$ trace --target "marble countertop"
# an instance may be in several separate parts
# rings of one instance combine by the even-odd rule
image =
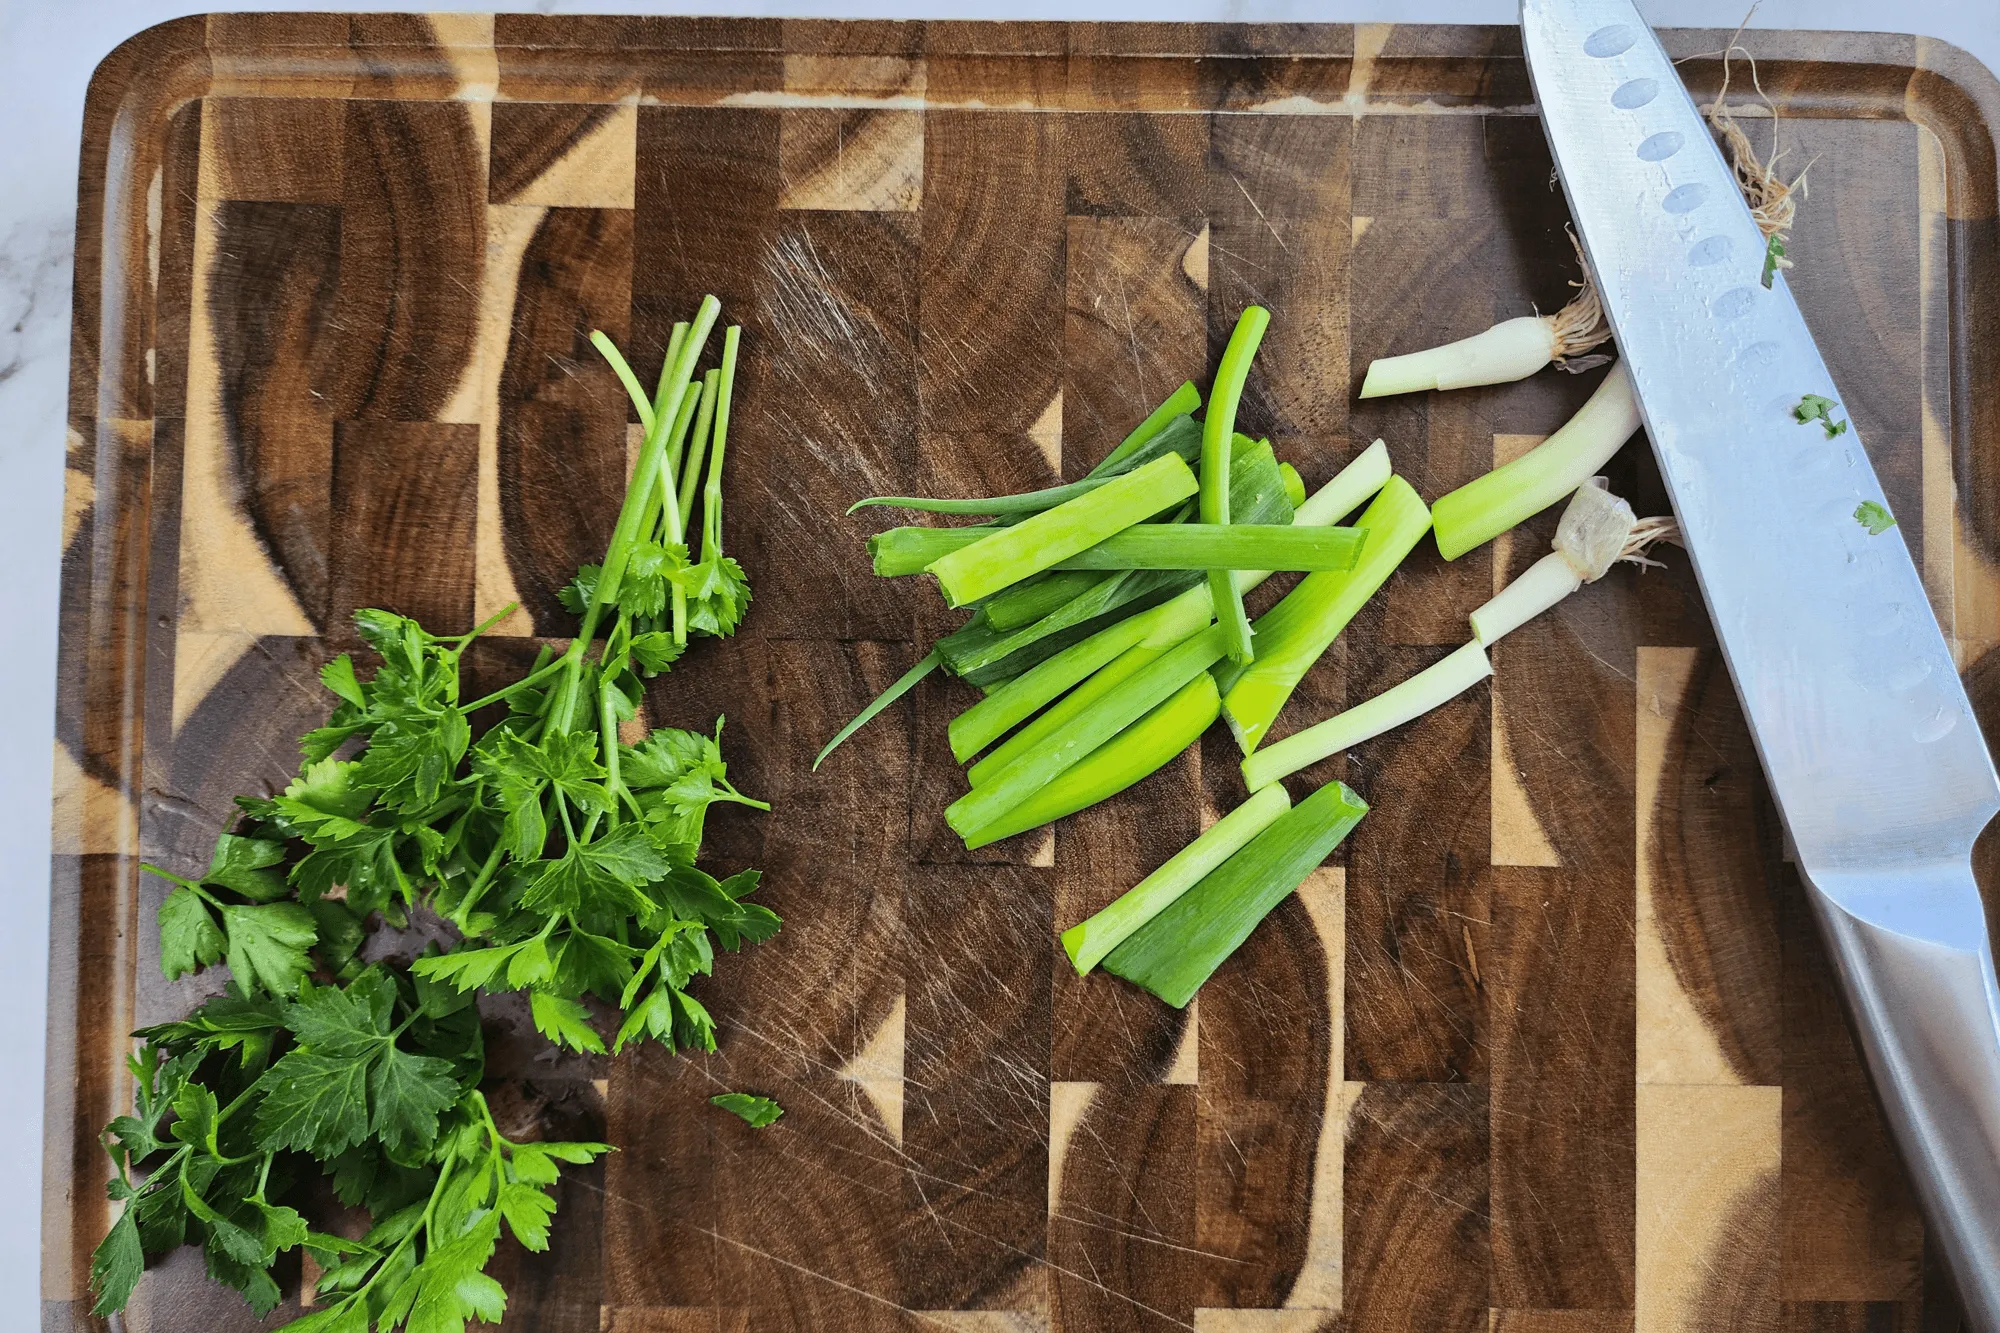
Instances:
[[[214,7],[166,0],[0,0],[0,183],[0,496],[0,624],[14,626],[0,663],[0,863],[8,867],[0,940],[10,955],[0,981],[0,1061],[0,1122],[11,1129],[0,1148],[0,1197],[23,1201],[39,1198],[48,900],[47,864],[56,616],[73,225],[80,119],[86,82],[98,61],[127,36],[153,23]],[[1290,21],[1513,22],[1516,0],[968,0],[766,0],[762,3],[631,3],[627,0],[538,0],[534,3],[308,3],[253,6],[283,9],[445,10],[624,13],[665,11],[832,17],[920,17],[949,8],[955,17]],[[1889,12],[1866,0],[1765,0],[1753,17],[1754,26],[1908,30],[1953,41],[2000,70],[2000,5],[1993,0],[1909,0]],[[25,1329],[39,1325],[37,1210],[17,1205],[0,1218],[0,1329]],[[1741,19],[1746,0],[1639,0],[1649,19],[1664,26],[1730,27]]]

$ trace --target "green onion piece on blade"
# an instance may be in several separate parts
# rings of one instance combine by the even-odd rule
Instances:
[[[1103,699],[1066,729],[1019,757],[1007,768],[953,803],[946,811],[946,822],[964,838],[978,833],[1175,693],[1224,655],[1225,643],[1217,626],[1182,643],[1118,683]]]
[[[1582,408],[1554,434],[1522,456],[1439,498],[1433,508],[1437,545],[1445,560],[1455,559],[1568,496],[1599,470],[1641,426],[1640,412],[1625,365],[1617,362]]]
[[[1087,475],[1093,477],[1109,474],[1127,462],[1136,452],[1163,432],[1176,418],[1188,415],[1201,406],[1201,395],[1193,382],[1185,382],[1146,418]]]
[[[934,649],[871,702],[833,737],[816,757],[811,767],[816,770],[829,755],[862,727],[900,698],[941,664],[940,656]]]
[[[1342,783],[1328,783],[1274,821],[1246,845],[1103,958],[1103,968],[1146,989],[1177,1008],[1184,1008],[1203,984],[1275,906],[1300,886],[1368,812],[1368,805]]]
[[[1421,717],[1493,674],[1483,646],[1476,641],[1462,646],[1425,670],[1358,705],[1247,756],[1241,763],[1247,788],[1255,792],[1318,761]]]
[[[1228,859],[1290,808],[1290,798],[1280,783],[1259,790],[1106,908],[1062,933],[1061,941],[1078,975],[1087,975],[1104,957]]]
[[[1170,454],[1111,481],[1093,491],[1036,515],[938,559],[929,568],[952,606],[964,606],[1043,570],[1196,493],[1199,485],[1184,460]]]
[[[1224,690],[1224,713],[1245,755],[1254,751],[1301,679],[1362,607],[1404,560],[1430,526],[1430,512],[1412,487],[1400,477],[1392,477],[1356,522],[1369,532],[1359,563],[1349,572],[1310,574],[1256,623],[1258,658],[1248,666],[1232,665],[1217,673]]]
[[[1225,525],[1231,522],[1229,480],[1235,418],[1250,365],[1270,320],[1269,311],[1252,305],[1242,312],[1225,350],[1214,381],[1204,422],[1201,464],[1200,517],[1205,524]],[[1223,626],[1229,657],[1238,662],[1249,662],[1253,654],[1250,625],[1241,597],[1227,568],[1210,568],[1208,580],[1219,623]]]
[[[992,823],[964,839],[968,849],[975,849],[1039,826],[1103,801],[1151,775],[1189,747],[1216,720],[1221,702],[1212,677],[1203,670],[1167,700]]]

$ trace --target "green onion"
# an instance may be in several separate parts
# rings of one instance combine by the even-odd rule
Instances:
[[[1466,644],[1423,671],[1356,706],[1249,755],[1241,763],[1246,786],[1254,792],[1316,762],[1407,723],[1436,708],[1493,673],[1482,645],[1476,641]]]
[[[1199,457],[1201,434],[1199,425],[1183,414],[1168,421],[1163,429],[1149,436],[1114,465],[1102,463],[1083,480],[1035,491],[1003,496],[966,499],[890,496],[865,498],[850,507],[849,514],[866,507],[889,507],[958,515],[1022,516],[1036,513],[1095,490],[1113,478],[1172,452],[1191,463]]]
[[[1109,475],[1118,470],[1141,448],[1163,432],[1176,418],[1187,416],[1201,406],[1201,396],[1193,382],[1184,382],[1174,393],[1150,414],[1117,446],[1106,455],[1087,475],[1091,477]]]
[[[1391,477],[1356,523],[1369,532],[1360,560],[1349,572],[1310,574],[1256,623],[1258,658],[1248,666],[1232,666],[1218,673],[1224,692],[1224,713],[1245,755],[1254,751],[1303,676],[1406,557],[1430,526],[1430,513],[1413,488],[1400,477]]]
[[[1224,654],[1225,642],[1217,626],[1180,644],[1120,682],[1073,725],[1018,758],[1002,772],[953,803],[946,811],[947,823],[963,837],[978,832],[1168,698]]]
[[[1200,572],[1130,571],[1114,575],[1112,581],[1092,588],[1040,621],[1012,630],[1002,630],[979,620],[937,642],[949,670],[983,689],[1010,680],[1063,649],[1129,615],[1141,613],[1190,586],[1205,582]],[[1283,483],[1270,446],[1246,442],[1234,451],[1232,466],[1232,505],[1237,519],[1252,524],[1286,523],[1293,518],[1293,509],[1283,492]]]
[[[1617,363],[1582,408],[1560,429],[1529,452],[1438,499],[1433,511],[1438,547],[1445,560],[1455,559],[1571,494],[1606,463],[1641,426],[1639,407],[1623,362]]]
[[[1189,747],[1213,723],[1219,713],[1220,697],[1212,677],[1204,670],[1163,703],[1039,789],[999,819],[964,839],[968,849],[975,849],[1050,822],[1105,800],[1151,775]]]
[[[1110,625],[1170,599],[1189,576],[1171,571],[1120,571],[1042,618],[1010,631],[997,629],[978,616],[959,630],[936,641],[948,670],[983,689],[1008,680],[1043,660]]]
[[[702,560],[708,561],[721,555],[722,478],[728,430],[733,398],[733,384],[738,363],[741,326],[731,325],[725,331],[715,401],[712,448],[704,497]]]
[[[1097,489],[989,535],[967,547],[941,557],[929,567],[950,605],[964,606],[1043,570],[1196,493],[1199,485],[1184,460],[1170,454],[1116,478]]]
[[[1204,581],[1163,605],[1105,628],[1003,684],[952,721],[949,733],[954,754],[961,763],[1144,639],[1163,648],[1198,631],[1213,617],[1212,598]],[[1392,474],[1386,448],[1379,439],[1296,510],[1295,526],[1321,526],[1337,522],[1382,487]],[[1236,575],[1244,593],[1256,588],[1268,575],[1243,570]],[[1186,632],[1160,643],[1154,624],[1175,625],[1187,623]]]
[[[847,739],[905,694],[941,664],[941,657],[934,649],[871,702],[833,737],[814,759],[812,767],[815,772],[822,762]]]
[[[968,769],[967,782],[975,789],[1011,766],[1013,762],[1055,735],[1086,712],[1125,678],[1162,657],[1173,643],[1158,645],[1142,641],[1126,650]],[[1206,627],[1206,616],[1203,624],[1194,626],[1184,638]]]
[[[1104,957],[1228,859],[1290,808],[1290,798],[1281,783],[1261,788],[1110,905],[1061,934],[1062,943],[1079,976],[1088,974]]]
[[[986,623],[996,630],[1011,630],[1034,622],[1055,611],[1076,597],[1104,582],[1107,577],[1104,573],[1087,571],[1053,571],[1031,580],[1026,580],[988,598],[979,606],[986,616]]]
[[[1282,571],[1334,571],[1352,568],[1365,542],[1363,529],[1338,527],[1304,528],[1287,525],[1136,524],[1053,566],[1057,571],[1096,571],[1130,569],[1262,569]],[[876,575],[888,577],[911,573],[990,535],[987,531],[959,528],[909,527],[889,530],[868,539]]]
[[[1197,632],[1211,619],[1205,586],[1185,591],[1171,601],[1119,621],[1070,646],[1005,683],[953,719],[948,729],[954,754],[961,764],[1047,703],[1102,669],[1153,634],[1156,627],[1177,614],[1194,617],[1193,606],[1199,605],[1198,619],[1187,633]]]
[[[1226,525],[1231,521],[1230,466],[1236,413],[1251,362],[1269,323],[1269,311],[1260,306],[1249,306],[1242,312],[1225,350],[1214,381],[1203,428],[1200,497],[1200,518],[1205,524]],[[1230,658],[1245,664],[1252,659],[1251,629],[1241,597],[1227,568],[1210,568],[1208,580],[1218,619],[1224,632]]]
[[[1277,904],[1297,889],[1359,822],[1369,807],[1342,783],[1326,784],[1278,818],[1229,859],[1172,902],[1103,959],[1104,969],[1134,982],[1177,1008],[1184,1008],[1196,992]]]
[[[1279,468],[1286,495],[1295,508],[1304,503],[1307,493],[1303,478],[1289,462],[1280,462]]]

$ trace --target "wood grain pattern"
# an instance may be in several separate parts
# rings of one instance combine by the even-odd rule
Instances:
[[[489,689],[571,625],[553,594],[602,543],[629,450],[631,412],[585,338],[603,327],[648,371],[704,291],[745,326],[727,527],[758,596],[743,633],[651,686],[649,722],[727,726],[732,779],[776,807],[710,821],[718,862],[763,865],[783,934],[721,964],[704,994],[723,1035],[714,1057],[545,1058],[517,1006],[491,1006],[492,1099],[517,1132],[611,1139],[623,1150],[567,1182],[550,1252],[501,1256],[513,1327],[646,1333],[836,1330],[1593,1333],[1943,1333],[1956,1319],[1871,1099],[1688,566],[1614,573],[1496,648],[1494,685],[1301,776],[1350,781],[1376,809],[1183,1013],[1106,977],[1075,978],[1052,934],[1110,900],[1241,798],[1235,745],[1220,731],[1139,786],[1056,830],[966,855],[938,817],[959,786],[942,723],[972,692],[927,682],[813,774],[818,746],[953,621],[921,586],[873,579],[859,545],[880,517],[840,512],[865,493],[985,493],[1077,476],[1184,377],[1200,381],[1246,301],[1275,311],[1240,417],[1317,485],[1376,435],[1428,499],[1530,446],[1582,403],[1598,376],[1548,373],[1509,387],[1358,403],[1365,363],[1563,302],[1576,271],[1511,28],[241,14],[171,21],[112,53],[91,87],[79,197],[58,700],[44,1277],[47,1328],[88,1330],[87,1257],[109,1220],[98,1128],[128,1100],[127,1032],[185,1010],[215,979],[159,977],[154,922],[161,894],[135,861],[199,862],[237,794],[283,783],[355,605],[388,603],[447,630],[524,603],[468,660]],[[1872,451],[1988,725],[2000,723],[2000,493],[1990,449],[2000,376],[2000,84],[1921,38],[1748,33],[1790,153],[1814,178],[1794,239],[1795,288]],[[1464,640],[1464,614],[1547,549],[1553,514],[1456,563],[1421,549],[1299,688],[1279,735],[1400,681]],[[255,1324],[184,1252],[144,1280],[129,1326],[229,1333]],[[1646,449],[1627,448],[1606,471],[1643,514],[1668,504]],[[786,1119],[756,1132],[705,1105],[724,1087],[777,1095]],[[1726,33],[1667,33],[1677,56],[1719,50]],[[1682,66],[1697,90],[1721,78],[1712,56]]]

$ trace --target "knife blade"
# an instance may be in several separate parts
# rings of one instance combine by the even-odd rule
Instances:
[[[1841,398],[1780,271],[1766,276],[1766,243],[1711,135],[1665,52],[1630,0],[1522,0],[1522,35],[1534,91],[1561,180],[1761,760],[1793,844],[1889,1121],[1971,1319],[2000,1332],[2000,987],[1970,862],[1972,842],[2000,806],[2000,782],[1899,526],[1872,536],[1855,511],[1887,500],[1855,431],[1833,438],[1793,414],[1806,394]]]

